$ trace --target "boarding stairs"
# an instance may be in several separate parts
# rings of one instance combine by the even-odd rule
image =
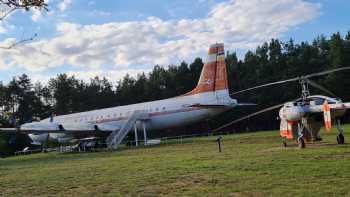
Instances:
[[[120,130],[116,130],[111,133],[107,138],[106,141],[109,150],[117,149],[118,146],[127,135],[130,132],[137,122],[138,121],[147,121],[145,120],[149,119],[149,114],[144,110],[137,110],[132,113],[132,114],[128,119],[126,123],[124,124]]]

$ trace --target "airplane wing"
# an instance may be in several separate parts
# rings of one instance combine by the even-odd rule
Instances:
[[[98,130],[93,131],[91,130],[39,130],[29,129],[11,128],[0,128],[0,134],[13,134],[17,133],[26,134],[37,134],[35,135],[50,133],[57,133],[74,135],[90,134],[88,135],[97,134],[95,135],[103,134],[107,134],[113,132],[112,130],[102,130],[104,131]]]
[[[103,134],[107,134],[120,129],[120,127],[115,126],[107,124],[94,124],[90,123],[76,124],[61,124],[49,122],[31,122],[33,123],[28,123],[24,124],[17,128],[0,128],[0,134],[3,133],[12,133],[33,134],[37,134],[35,135],[50,133],[54,133],[74,135],[82,135],[86,134],[90,135],[97,134],[95,135]]]

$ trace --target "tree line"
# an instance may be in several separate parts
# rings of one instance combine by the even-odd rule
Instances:
[[[172,65],[165,67],[156,65],[150,73],[142,73],[134,77],[127,75],[122,79],[116,82],[97,77],[91,79],[87,82],[65,74],[61,74],[49,80],[48,84],[37,83],[33,84],[30,78],[25,74],[15,77],[8,83],[0,83],[0,123],[3,127],[14,126],[28,122],[45,118],[53,115],[59,115],[90,110],[168,98],[186,93],[196,86],[203,64],[202,58],[196,58],[191,64],[183,62],[179,65]],[[328,38],[322,35],[309,42],[296,43],[292,40],[285,42],[275,39],[265,43],[253,50],[246,52],[243,58],[239,59],[236,53],[227,52],[226,58],[230,91],[233,92],[257,85],[307,74],[350,65],[350,32],[343,36],[338,32]],[[235,97],[241,102],[253,102],[260,105],[253,108],[237,108],[216,118],[204,122],[205,126],[193,127],[197,130],[213,128],[238,117],[266,107],[292,100],[300,96],[300,88],[298,83],[291,83],[273,87],[266,88],[242,94]],[[315,81],[329,89],[344,100],[350,100],[350,87],[349,72],[345,71],[314,79]],[[250,129],[274,129],[278,128],[277,114],[275,110],[238,125],[234,125],[227,129],[243,130]],[[312,94],[325,94],[312,88]]]

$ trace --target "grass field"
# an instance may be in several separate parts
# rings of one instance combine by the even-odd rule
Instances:
[[[110,152],[88,153],[60,153],[38,154],[0,159],[0,196],[350,196],[350,144],[336,145],[336,131],[329,134],[323,133],[323,141],[315,144],[308,144],[306,149],[300,150],[295,145],[282,149],[278,131],[223,136],[223,152],[219,153],[214,137],[205,137],[192,139],[180,144],[173,143],[150,148],[142,148]],[[350,141],[350,133],[346,132],[346,140]],[[346,126],[345,130],[350,132],[350,126]]]

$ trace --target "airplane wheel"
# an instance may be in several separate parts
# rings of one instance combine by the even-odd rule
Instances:
[[[286,137],[283,137],[282,140],[283,147],[287,147],[287,141]]]
[[[283,142],[283,147],[287,147],[287,142]]]
[[[302,149],[303,148],[305,148],[305,142],[303,138],[299,138],[298,141],[298,147]]]
[[[340,144],[344,144],[345,142],[345,138],[343,134],[339,134],[337,137],[337,143]]]

